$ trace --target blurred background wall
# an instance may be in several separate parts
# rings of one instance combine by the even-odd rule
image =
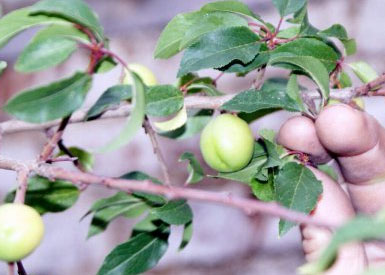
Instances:
[[[266,275],[281,274],[295,274],[296,267],[303,263],[299,232],[296,228],[280,240],[277,236],[277,220],[258,216],[248,217],[236,210],[210,204],[192,202],[194,213],[194,236],[189,246],[181,253],[176,252],[181,233],[180,228],[174,228],[170,248],[158,267],[146,274],[262,274]],[[107,253],[118,244],[128,238],[133,221],[119,219],[113,222],[105,233],[85,241],[90,219],[79,222],[80,217],[86,212],[94,200],[112,194],[110,190],[91,187],[80,198],[74,207],[60,214],[48,214],[44,218],[48,230],[40,248],[24,262],[29,274],[44,275],[54,275],[95,274]],[[180,55],[168,60],[154,60],[152,54],[159,34],[170,19],[178,13],[198,9],[206,0],[183,1],[174,0],[87,0],[99,15],[107,35],[111,40],[111,47],[129,62],[141,62],[153,70],[161,83],[174,83]],[[357,38],[358,54],[349,61],[364,59],[376,68],[379,73],[385,72],[385,36],[382,28],[385,24],[385,0],[309,0],[309,13],[312,24],[321,29],[329,27],[333,23],[343,23],[351,36]],[[36,31],[28,31],[19,36],[0,52],[0,60],[6,60],[10,66],[0,80],[0,103],[2,104],[15,93],[23,89],[42,84],[70,75],[72,71],[87,67],[87,56],[82,52],[76,54],[66,63],[53,70],[29,75],[21,75],[14,72],[12,66],[22,48]],[[140,170],[161,178],[160,170],[152,151],[148,138],[141,132],[129,145],[116,152],[96,156],[95,173],[110,176],[117,176],[133,170]],[[63,139],[68,146],[76,145],[91,151],[99,147],[120,131],[123,119],[69,126]],[[4,136],[0,146],[0,153],[14,158],[31,159],[38,155],[46,139],[45,134],[38,131]],[[192,151],[201,159],[198,149],[199,136],[189,140],[174,142],[164,139],[159,140],[171,170],[174,184],[182,184],[187,176],[185,164],[177,161],[183,151]],[[93,103],[104,90],[115,83],[119,76],[119,67],[106,74],[96,76],[85,107]],[[249,191],[238,184],[214,180],[206,180],[200,187],[247,196]],[[229,93],[250,87],[253,75],[239,79],[227,74],[219,83],[219,88]],[[278,18],[270,0],[244,0],[253,10],[272,22],[277,22]],[[255,131],[261,128],[277,129],[290,114],[279,112],[255,122],[252,126]],[[384,125],[385,121],[384,98],[371,98],[366,101],[368,111],[372,112]],[[0,199],[15,186],[15,175],[11,172],[0,171]],[[0,0],[3,14],[35,2],[30,0]],[[288,76],[286,71],[270,69],[266,76]],[[0,120],[9,119],[4,113],[0,113]],[[1,265],[0,274],[5,274],[5,265]],[[204,71],[208,75],[217,76],[216,72]]]

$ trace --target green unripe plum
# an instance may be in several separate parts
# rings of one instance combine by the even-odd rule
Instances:
[[[36,247],[40,244],[44,234],[44,225],[41,217],[37,211],[31,207],[21,204],[5,204],[0,207],[0,260],[8,262],[13,262],[18,261],[24,258],[34,251]]]
[[[363,99],[359,97],[355,98],[353,98],[352,101],[359,107],[363,110],[365,109],[365,103]],[[328,104],[326,105],[330,106],[331,105],[342,104],[342,102],[338,100],[334,99],[329,99]]]
[[[142,79],[143,83],[147,86],[152,86],[157,84],[157,80],[155,76],[151,70],[145,66],[140,64],[134,63],[130,64],[128,64],[129,69],[134,72]],[[126,75],[123,81],[124,84],[131,85],[133,84],[130,74],[129,74],[126,69]]]
[[[233,172],[244,168],[250,161],[252,157],[254,148],[254,137],[247,123],[236,116],[229,114],[222,114],[211,121],[207,124],[202,133],[200,141],[200,148],[205,162],[212,168],[220,172]]]

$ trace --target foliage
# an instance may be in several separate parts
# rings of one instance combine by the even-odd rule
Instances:
[[[271,0],[278,13],[279,24],[267,22],[240,1],[231,0],[211,2],[203,6],[200,10],[176,15],[167,25],[160,35],[154,54],[155,58],[167,59],[183,51],[175,84],[146,86],[139,75],[129,70],[124,62],[109,50],[107,38],[97,16],[83,0],[42,0],[29,7],[11,12],[0,19],[0,47],[4,46],[19,33],[33,27],[41,27],[21,52],[14,67],[17,72],[26,74],[54,67],[64,62],[79,48],[88,49],[92,53],[89,68],[45,85],[20,92],[4,105],[3,109],[14,118],[35,124],[68,118],[81,108],[91,87],[94,74],[107,72],[119,63],[123,66],[123,78],[131,78],[130,86],[122,81],[112,84],[85,114],[85,121],[94,120],[120,105],[131,104],[130,114],[120,134],[98,149],[98,153],[116,150],[129,143],[142,127],[146,118],[155,117],[164,119],[152,123],[157,134],[175,140],[184,140],[199,134],[212,118],[214,111],[209,108],[188,108],[185,97],[197,95],[213,100],[225,94],[215,84],[219,80],[197,74],[204,69],[214,69],[220,74],[235,74],[238,78],[253,72],[263,73],[267,68],[278,67],[287,71],[287,77],[263,80],[258,78],[251,89],[238,92],[229,100],[217,108],[222,112],[235,112],[248,123],[278,110],[300,113],[312,117],[323,108],[330,96],[330,86],[350,87],[352,82],[348,73],[342,70],[341,64],[347,56],[354,54],[356,50],[355,40],[350,38],[342,25],[335,24],[321,31],[310,23],[305,0]],[[84,217],[92,215],[88,238],[98,235],[107,229],[109,224],[118,218],[140,218],[128,240],[115,248],[107,255],[97,275],[137,274],[144,272],[154,267],[167,250],[171,226],[183,226],[184,231],[179,249],[185,248],[192,236],[193,213],[187,201],[143,192],[118,192],[112,196],[100,199],[94,203]],[[194,184],[213,177],[231,180],[247,185],[257,200],[276,202],[290,209],[308,214],[314,209],[322,191],[322,185],[303,161],[297,159],[275,141],[275,132],[263,129],[255,141],[253,155],[247,166],[237,171],[207,175],[196,157],[191,152],[183,152],[179,161],[185,161],[188,175],[185,184]],[[35,176],[29,178],[25,202],[42,214],[64,211],[74,205],[80,194],[79,189],[69,182]],[[305,266],[302,271],[311,274],[325,270],[334,259],[339,246],[349,241],[379,238],[385,228],[383,219],[379,217],[359,217],[339,229],[317,264]],[[317,85],[321,96],[320,105],[315,111],[306,103],[303,96],[310,92],[299,82],[306,77]],[[76,147],[72,147],[58,155],[71,154],[85,171],[91,171],[94,161],[93,154]],[[366,83],[376,78],[377,74],[366,62],[355,62],[350,64],[353,73]],[[124,179],[161,184],[158,180],[142,172],[136,171],[120,176]],[[283,235],[295,225],[282,219],[279,224],[279,235]],[[317,167],[334,177],[336,172],[324,165]],[[14,190],[5,197],[6,202],[12,202],[16,194]],[[7,63],[0,60],[0,74],[7,70]],[[291,25],[283,30],[280,23],[285,20]],[[331,85],[330,79],[336,79],[338,83]]]

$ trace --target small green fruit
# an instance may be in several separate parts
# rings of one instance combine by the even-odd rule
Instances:
[[[147,86],[152,86],[157,84],[157,81],[155,76],[152,71],[148,68],[140,64],[134,63],[132,64],[128,64],[129,69],[137,74],[142,79],[143,83]],[[124,84],[131,85],[133,84],[130,74],[125,70],[126,75],[123,81]]]
[[[244,168],[250,161],[252,157],[254,148],[254,137],[247,123],[236,116],[229,114],[224,114],[217,117],[207,124],[202,133],[200,142],[200,146],[203,157],[207,164],[214,169],[220,172],[233,172]]]
[[[31,207],[21,204],[5,204],[0,207],[0,260],[8,262],[13,262],[21,260],[30,254],[40,243],[43,237],[44,231],[44,225],[41,217],[37,211]]]
[[[359,97],[355,98],[353,98],[352,101],[363,110],[365,110],[365,103],[363,99]],[[328,106],[338,104],[342,104],[342,102],[338,100],[334,99],[329,99],[327,106],[328,104]]]

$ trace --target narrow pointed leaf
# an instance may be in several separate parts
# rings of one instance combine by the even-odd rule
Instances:
[[[185,200],[173,200],[168,202],[168,203],[161,207],[155,208],[152,209],[151,213],[156,216],[164,222],[169,224],[176,225],[182,225],[187,223],[191,221],[193,217],[193,215],[192,211],[190,207]]]
[[[178,77],[182,76],[188,73],[208,68],[219,68],[228,64],[233,60],[239,60],[244,63],[252,61],[260,49],[261,45],[258,41],[260,38],[247,27],[230,27],[232,28],[221,29],[211,32],[203,36],[194,44],[186,50],[181,61],[178,73]]]
[[[287,63],[295,65],[299,67],[309,74],[314,81],[316,82],[320,89],[323,100],[327,100],[329,96],[330,91],[329,86],[329,76],[328,72],[323,64],[317,59],[313,57],[309,56],[283,56],[279,57],[275,57],[270,60],[270,64],[275,65],[281,63]]]
[[[174,86],[170,85],[155,85],[157,86],[152,86],[147,90],[146,97],[146,112],[148,115],[155,116],[159,117],[172,115],[178,111],[183,107],[184,103],[183,95],[181,91]]]
[[[23,9],[19,9],[9,13],[0,19],[0,48],[7,44],[9,40],[22,31],[34,26],[52,24],[68,24],[65,20],[55,17],[51,17],[44,15],[32,16],[30,15],[31,9],[29,8],[25,8]]]
[[[71,77],[45,86],[22,92],[10,99],[4,107],[4,110],[15,117],[21,120],[33,123],[41,123],[65,117],[80,108],[91,85],[91,77],[87,74],[78,72]]]
[[[276,198],[277,202],[290,209],[306,213],[306,214],[313,210],[323,190],[321,182],[315,177],[311,170],[300,164],[293,162],[288,162],[280,171],[275,181]],[[281,236],[288,232],[295,224],[292,222],[280,220],[279,227],[279,235]]]
[[[83,0],[42,0],[34,4],[31,8],[31,14],[45,14],[64,18],[72,22],[77,23],[90,29],[95,34],[99,41],[103,41],[104,39],[103,29],[99,21],[98,17]]]
[[[194,223],[190,222],[184,225],[184,229],[182,237],[182,240],[180,245],[178,249],[180,251],[184,249],[189,243],[192,237],[193,231],[193,224]]]
[[[179,161],[183,161],[187,160],[188,164],[187,168],[189,175],[186,181],[186,184],[192,184],[196,183],[200,181],[204,178],[204,172],[199,162],[196,158],[193,153],[187,152],[185,152],[180,156]]]
[[[271,0],[273,1],[273,3],[278,10],[281,16],[282,17],[283,17],[292,13],[294,13],[301,9],[307,2],[307,0]]]
[[[123,275],[140,274],[154,267],[167,250],[168,246],[168,233],[154,231],[152,232],[139,234],[129,240],[129,241],[119,245],[106,257],[102,266],[96,275]]]
[[[256,19],[261,20],[260,16],[255,14],[247,5],[239,1],[229,0],[231,1],[222,1],[212,2],[205,5],[201,8],[201,11],[209,12],[212,11],[218,11],[234,13]]]
[[[38,176],[34,176],[28,179],[28,187],[26,195],[25,203],[30,206],[34,208],[42,215],[46,213],[53,213],[60,212],[64,211],[69,208],[75,204],[80,194],[80,190],[70,182],[61,180],[51,181],[49,179]],[[13,191],[7,194],[5,201],[10,203],[13,202],[16,193],[17,192]]]
[[[71,26],[63,26],[53,25],[39,32],[32,40],[23,51],[16,62],[15,69],[20,72],[32,72],[42,70],[59,64],[66,60],[77,48],[77,40],[87,42],[87,36],[79,30]]]
[[[144,118],[145,112],[145,89],[144,85],[140,79],[136,74],[131,72],[134,84],[132,89],[133,99],[133,109],[131,115],[128,119],[123,129],[120,134],[116,137],[100,150],[100,152],[105,152],[115,150],[129,143],[136,133],[141,129]]]
[[[193,43],[203,35],[219,28],[223,28],[233,26],[247,26],[247,21],[239,16],[233,14],[220,12],[203,12],[199,11],[197,12],[193,12],[181,14],[178,15],[171,20],[162,32],[159,38],[154,54],[155,58],[168,58],[176,54]]]
[[[274,109],[278,108],[283,109],[294,112],[301,111],[301,109],[297,102],[290,97],[288,95],[285,90],[281,89],[272,89],[264,88],[260,90],[253,89],[242,92],[221,106],[222,110],[234,111],[238,111],[247,113],[251,113],[259,110],[268,109]]]
[[[98,117],[104,113],[107,110],[112,107],[119,105],[120,102],[131,99],[132,95],[132,87],[129,85],[116,85],[107,89],[100,97],[96,102],[88,111],[86,115],[86,120],[90,120]]]
[[[325,43],[317,39],[311,38],[301,38],[284,44],[276,48],[271,54],[271,60],[279,56],[297,56],[302,57],[309,56],[313,57],[322,62],[322,63],[327,69],[329,73],[335,68],[338,58],[338,56],[334,49]]]

